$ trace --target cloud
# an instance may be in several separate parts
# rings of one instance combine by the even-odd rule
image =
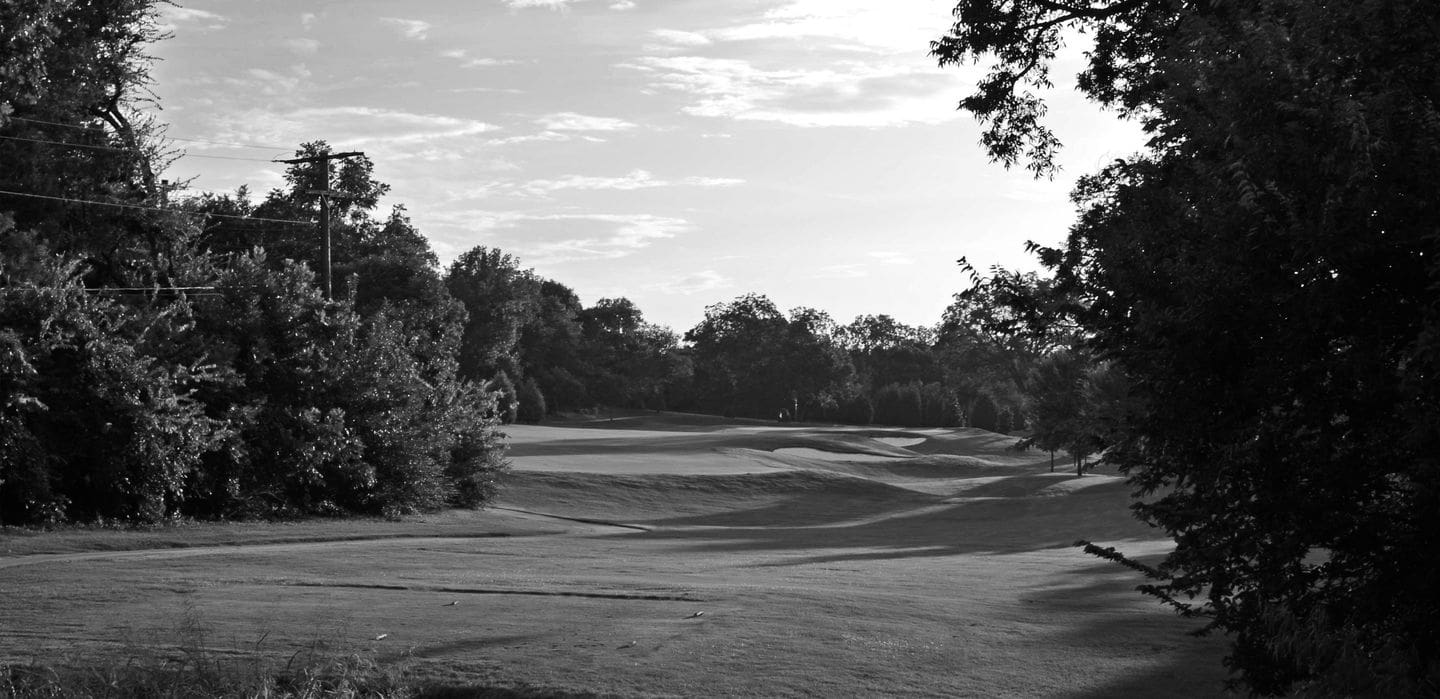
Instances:
[[[312,55],[317,53],[321,44],[317,39],[301,37],[289,39],[285,43],[290,49],[296,53],[306,55]]]
[[[516,94],[523,94],[524,91],[514,88],[475,87],[462,87],[460,88],[448,88],[444,92],[461,94],[466,93],[493,93]]]
[[[828,39],[840,47],[880,53],[928,54],[930,40],[934,39],[938,28],[948,27],[954,21],[949,11],[953,4],[926,0],[893,0],[883,3],[866,0],[791,0],[769,10],[756,21],[714,30],[708,34],[719,40],[742,41],[773,39],[792,41],[797,39]]]
[[[405,38],[415,40],[426,40],[428,31],[433,27],[430,23],[420,20],[389,17],[381,17],[381,21],[398,29]]]
[[[542,8],[554,10],[564,9],[577,0],[504,0],[505,4],[512,9],[537,8]]]
[[[285,73],[258,68],[253,68],[221,79],[224,84],[239,93],[264,96],[277,99],[294,98],[308,87],[311,73],[304,65],[294,65]]]
[[[687,177],[673,180],[657,179],[650,172],[638,169],[620,177],[573,175],[552,179],[536,179],[518,183],[512,182],[500,182],[485,184],[459,195],[459,198],[487,197],[497,195],[543,197],[565,190],[598,191],[627,191],[678,186],[707,188],[736,186],[745,183],[743,179],[711,177]]]
[[[536,142],[560,142],[572,140],[572,135],[548,130],[533,134],[525,134],[487,140],[487,146],[505,146]]]
[[[539,118],[535,121],[546,129],[552,131],[616,131],[629,130],[635,128],[636,124],[620,119],[614,118],[590,116],[567,112],[563,112],[544,116]]]
[[[617,259],[631,255],[661,240],[670,239],[694,229],[692,224],[684,219],[650,214],[562,213],[535,214],[522,212],[456,211],[445,216],[455,225],[463,226],[471,232],[480,231],[491,233],[501,247],[514,252],[527,264],[552,264],[576,261]]]
[[[653,29],[649,34],[669,44],[688,47],[705,46],[714,42],[703,34],[687,31],[664,29]]]
[[[462,68],[489,67],[513,65],[519,62],[514,60],[489,57],[471,57],[467,50],[461,49],[443,51],[442,56],[458,60]]]
[[[616,11],[628,11],[636,8],[637,4],[632,0],[619,0],[610,4],[609,9]]]
[[[667,294],[689,295],[728,287],[734,285],[729,278],[714,270],[705,270],[682,277],[661,283],[648,285],[642,288],[648,291],[655,291]]]
[[[257,108],[236,112],[216,125],[217,134],[225,140],[268,143],[300,143],[314,138],[313,134],[323,133],[334,148],[375,150],[369,155],[379,161],[381,153],[388,160],[416,157],[425,148],[497,130],[498,126],[471,119],[367,107],[349,106],[345,107],[302,108],[285,111]]]
[[[692,99],[681,111],[697,116],[775,122],[804,127],[849,126],[879,127],[921,123],[938,123],[957,118],[949,95],[959,92],[957,77],[934,69],[920,69],[904,63],[879,61],[832,61],[821,69],[789,68],[765,70],[743,59],[688,56],[653,56],[640,58],[620,66],[648,75],[651,89],[680,93]]]
[[[612,259],[627,256],[635,251],[649,246],[656,240],[671,238],[692,228],[691,224],[683,219],[645,214],[635,215],[560,214],[552,216],[548,220],[569,221],[587,221],[605,224],[611,227],[608,233],[597,236],[556,241],[539,245],[532,255],[538,256],[537,262],[553,262],[583,259]]]
[[[186,8],[168,4],[163,4],[159,10],[157,20],[157,29],[164,33],[175,33],[183,28],[188,30],[205,31],[213,31],[222,29],[230,22],[229,18],[216,13],[190,8]]]
[[[318,18],[316,14],[307,12],[300,15],[300,21],[303,28],[307,30],[311,29]]]

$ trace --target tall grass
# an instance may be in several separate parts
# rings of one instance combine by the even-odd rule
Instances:
[[[215,644],[197,611],[187,608],[170,644],[126,642],[119,650],[82,657],[38,658],[22,664],[0,662],[0,699],[64,698],[107,699],[184,699],[199,698],[256,699],[590,699],[614,696],[574,690],[524,685],[455,684],[427,679],[418,672],[407,653],[381,660],[373,651],[354,650],[353,643],[335,640],[349,635],[337,630],[332,639],[317,638],[295,650],[267,647],[268,632],[250,643]]]
[[[177,629],[177,643],[167,645],[128,643],[120,650],[84,658],[35,659],[25,664],[0,664],[0,697],[91,697],[99,699],[176,699],[196,697],[309,699],[323,697],[407,698],[421,696],[414,682],[404,676],[405,659],[381,664],[370,653],[338,651],[334,643],[318,639],[288,653],[265,647],[267,634],[244,646],[226,648],[213,645],[199,616],[190,609]]]

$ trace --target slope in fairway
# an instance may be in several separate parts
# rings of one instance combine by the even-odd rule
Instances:
[[[623,419],[510,428],[514,470],[496,508],[478,513],[444,513],[402,521],[200,527],[137,535],[128,540],[113,533],[0,534],[0,571],[8,601],[0,613],[0,656],[11,659],[124,652],[136,642],[179,643],[176,628],[198,621],[236,652],[288,654],[316,641],[405,664],[411,672],[463,686],[517,685],[632,695],[1208,696],[1220,693],[1222,641],[1186,636],[1193,627],[1133,592],[1133,573],[1075,551],[1072,541],[1084,537],[1140,555],[1160,555],[1167,544],[1129,517],[1127,488],[1114,475],[1049,473],[1049,455],[1009,452],[1010,438],[979,431],[771,426],[695,416],[646,414]]]

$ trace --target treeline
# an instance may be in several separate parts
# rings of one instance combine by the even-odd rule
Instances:
[[[1058,325],[1038,333],[1014,313],[1012,300],[1045,284],[1034,275],[1010,275],[1008,287],[985,281],[958,295],[935,326],[909,326],[886,315],[865,315],[841,326],[823,311],[802,307],[783,313],[764,295],[750,294],[707,307],[704,319],[682,335],[648,322],[629,299],[603,299],[586,308],[563,283],[538,277],[511,255],[481,246],[464,254],[447,270],[445,286],[470,314],[460,349],[460,373],[474,380],[492,380],[502,390],[507,419],[535,422],[550,414],[605,406],[675,410],[784,421],[812,421],[918,427],[973,427],[1028,435],[1026,445],[1070,453],[1079,469],[1087,456],[1104,450],[1114,423],[1126,409],[1127,384],[1120,373],[1082,348],[1077,335]]]
[[[153,5],[148,0],[111,0],[91,3],[23,3],[0,8],[0,188],[15,194],[0,195],[0,523],[103,521],[153,522],[178,516],[227,517],[354,513],[392,514],[451,505],[476,506],[490,495],[502,466],[498,395],[461,375],[457,359],[466,323],[465,308],[446,291],[433,253],[399,208],[380,219],[372,212],[385,187],[369,178],[370,162],[353,159],[338,171],[338,187],[353,197],[337,200],[336,255],[340,294],[327,300],[315,281],[322,241],[314,228],[320,165],[296,165],[287,172],[288,184],[252,205],[245,194],[167,203],[164,141],[135,108],[149,78],[145,47],[158,36]],[[318,142],[302,148],[302,155],[325,150]]]

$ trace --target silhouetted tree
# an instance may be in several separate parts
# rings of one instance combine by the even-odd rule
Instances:
[[[1129,377],[1128,403],[1107,456],[1123,468],[1146,501],[1136,513],[1174,538],[1177,546],[1157,567],[1130,562],[1152,578],[1142,589],[1233,638],[1227,663],[1251,692],[1432,696],[1440,686],[1440,604],[1430,590],[1440,574],[1434,534],[1440,527],[1440,307],[1434,279],[1440,278],[1440,200],[1433,193],[1440,167],[1439,8],[1427,0],[1156,2],[1061,3],[1036,0],[965,0],[956,6],[956,24],[932,48],[943,65],[990,58],[993,70],[961,104],[986,123],[985,145],[995,159],[1050,173],[1057,141],[1042,122],[1043,103],[1030,89],[1046,85],[1056,48],[1077,27],[1095,39],[1078,83],[1087,96],[1140,122],[1150,136],[1147,149],[1080,181],[1073,196],[1083,209],[1064,246],[1036,251],[1055,276],[1055,294],[1037,294],[1038,303],[1069,298],[1058,317],[1077,321],[1091,349]],[[1091,551],[1122,561],[1122,553],[1091,547]]]

